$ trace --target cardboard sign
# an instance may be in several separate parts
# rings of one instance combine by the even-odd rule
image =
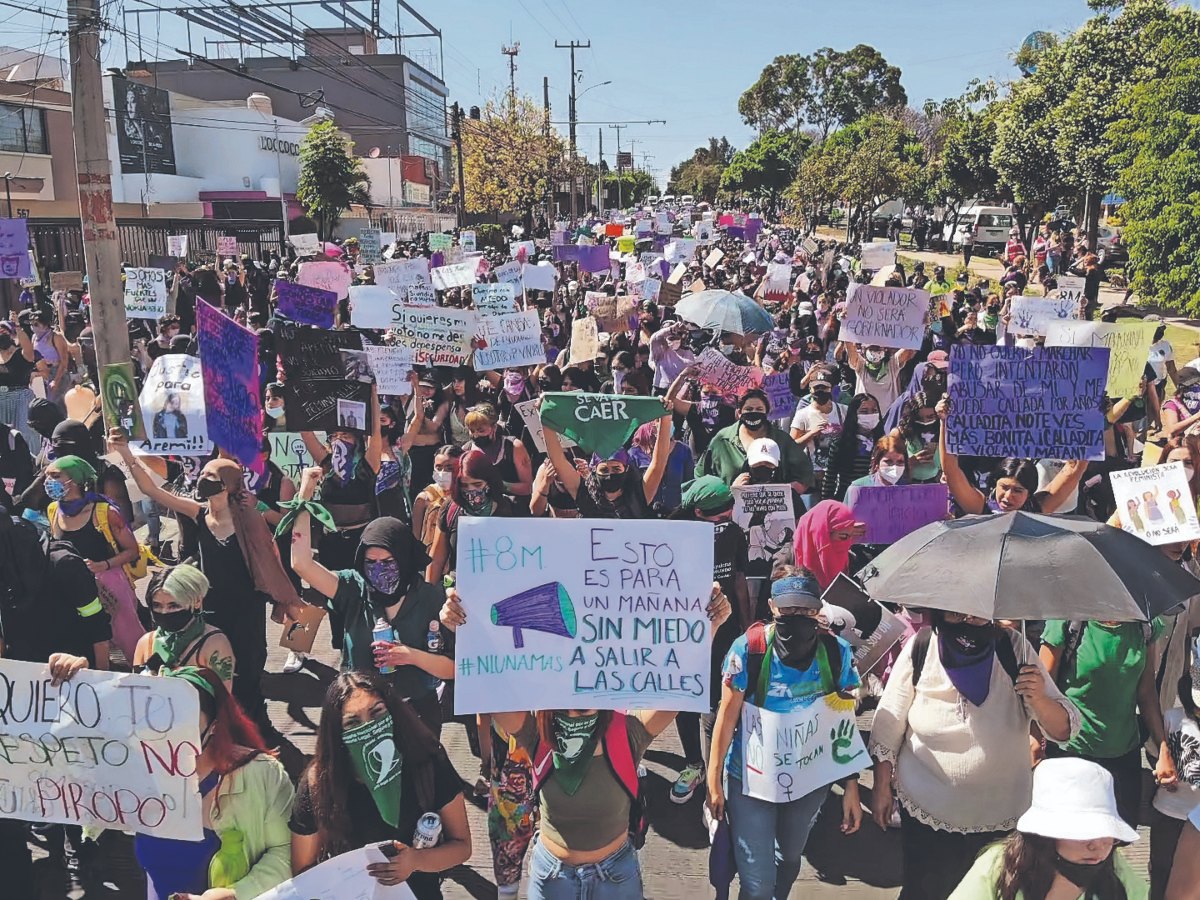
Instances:
[[[417,284],[432,285],[428,258],[421,258],[393,261],[378,264],[373,267],[375,285],[387,288],[398,296],[403,296],[406,288]]]
[[[363,347],[360,334],[352,331],[328,331],[287,325],[277,331],[281,364],[286,377],[284,391],[286,420],[289,428],[298,431],[328,431],[338,428],[338,401],[367,404],[371,395],[370,383],[346,380],[346,368],[342,354],[344,350],[361,351]]]
[[[1047,327],[1045,346],[1086,346],[1107,347],[1110,351],[1110,357],[1106,392],[1110,398],[1119,399],[1136,395],[1148,361],[1149,351],[1158,322],[1130,322],[1110,323],[1073,321],[1053,323]]]
[[[351,318],[355,327],[369,329],[386,329],[393,327],[404,304],[393,291],[378,285],[355,285],[350,288],[350,298]]]
[[[438,290],[446,290],[456,287],[464,287],[474,284],[476,279],[475,272],[476,264],[472,262],[463,262],[431,269],[431,279],[434,288]]]
[[[585,292],[585,305],[596,320],[598,329],[611,333],[627,331],[631,328],[630,318],[636,315],[636,301],[630,297],[615,297],[602,292]]]
[[[308,653],[312,648],[322,621],[327,614],[324,608],[303,602],[297,609],[297,618],[288,619],[280,637],[279,646],[297,653]]]
[[[285,281],[277,280],[274,285],[277,302],[277,308],[280,315],[298,323],[329,329],[333,327],[338,299],[336,292]]]
[[[386,396],[405,396],[412,393],[412,387],[408,377],[412,370],[412,352],[409,348],[389,345],[380,345],[364,344],[364,350],[368,356],[378,392]]]
[[[134,374],[131,362],[109,364],[100,368],[99,374],[103,416],[106,430],[116,427],[121,429],[131,438],[140,440],[146,437]]]
[[[308,451],[301,435],[297,432],[270,432],[267,436],[270,460],[283,472],[284,476],[299,484],[303,469],[316,465],[315,460]],[[325,432],[315,432],[318,441],[324,442],[326,438]]]
[[[760,386],[764,377],[761,368],[753,366],[741,366],[734,363],[713,347],[707,347],[696,359],[696,365],[701,383],[718,388],[724,397],[736,397],[748,389]]]
[[[1084,293],[1086,282],[1085,278],[1078,276],[1064,276],[1055,276],[1057,288],[1056,293],[1058,298],[1072,303],[1078,308],[1084,302]]]
[[[528,400],[513,405],[521,418],[539,453],[546,454],[546,448],[543,428],[536,400]],[[565,449],[577,445],[564,435],[559,435],[559,443]]]
[[[289,235],[289,240],[295,249],[298,256],[309,256],[314,255],[320,252],[320,243],[317,235],[313,233],[311,234],[293,234]]]
[[[472,300],[475,310],[483,316],[512,314],[517,312],[517,306],[515,298],[516,290],[513,284],[507,283],[490,283],[472,285]]]
[[[54,292],[61,291],[70,291],[83,292],[83,272],[71,271],[73,272],[63,272],[51,273],[49,277],[51,290]]]
[[[833,694],[815,700],[802,709],[779,713],[758,707],[748,702],[742,704],[741,723],[742,751],[742,788],[745,795],[775,803],[784,803],[799,799],[812,791],[867,768],[871,763],[856,724],[853,701],[847,705]]]
[[[360,230],[358,238],[359,244],[359,259],[362,263],[373,265],[383,261],[382,248],[382,234],[379,229],[371,228],[365,228]]]
[[[477,245],[476,240],[476,231],[465,230],[460,233],[459,240],[459,244],[465,252],[475,252]]]
[[[715,248],[704,258],[704,266],[711,268],[719,264],[724,257],[723,251],[719,248]]]
[[[203,380],[205,409],[208,433],[213,443],[248,468],[257,469],[261,442],[262,414],[258,374],[258,336],[198,298],[196,304],[197,332]]]
[[[1117,511],[1123,530],[1135,534],[1151,545],[1159,545],[1192,541],[1200,538],[1200,525],[1182,461],[1174,461],[1150,467],[1113,471],[1110,476]]]
[[[123,270],[126,276],[124,295],[125,314],[131,318],[156,319],[166,315],[167,298],[166,277],[165,272],[158,268],[140,268],[128,267]]]
[[[792,544],[796,522],[791,486],[787,484],[750,484],[732,487],[734,499],[733,520],[747,535],[749,548],[746,576],[763,578],[770,577],[773,556],[777,551]]]
[[[890,287],[878,287],[852,283],[839,336],[840,340],[867,346],[872,345],[900,349],[919,349],[922,345],[931,295],[924,291],[910,288]]]
[[[830,631],[849,643],[853,650],[855,667],[861,675],[871,670],[896,643],[912,630],[907,621],[897,616],[868,595],[852,578],[841,572],[822,595],[822,615]]]
[[[1042,459],[1102,459],[1105,418],[1101,406],[1110,355],[1108,349],[1063,347],[1028,350],[1017,347],[956,345],[952,348],[948,384],[950,411],[945,425],[949,451],[961,455]]]
[[[813,237],[809,236],[804,238],[801,244],[801,248],[810,260],[815,258],[820,249],[819,245]]]
[[[146,426],[147,439],[137,447],[145,454],[160,456],[204,456],[211,452],[212,444],[209,440],[205,408],[203,377],[200,358],[186,355],[168,354],[157,358],[145,378],[139,400],[143,422]]]
[[[546,358],[546,352],[541,343],[541,328],[537,311],[529,311],[500,315],[481,315],[478,320],[477,334],[482,343],[474,352],[474,364],[476,371],[500,370],[509,367],[543,364]]]
[[[428,244],[431,251],[448,251],[453,244],[453,239],[451,235],[439,232],[434,232],[429,234],[428,239]]]
[[[912,532],[930,523],[946,519],[949,515],[949,496],[947,485],[937,483],[882,486],[849,486],[845,501],[857,520],[867,524],[866,532],[859,544],[891,544]]]
[[[1011,317],[1007,330],[1015,335],[1046,335],[1048,329],[1051,325],[1064,322],[1069,322],[1078,318],[1078,303],[1072,299],[1039,298],[1019,296],[1012,298]]]
[[[861,262],[862,268],[872,271],[894,266],[897,249],[897,242],[870,242],[861,245]]]
[[[395,322],[390,327],[396,335],[396,343],[413,351],[413,363],[424,365],[446,365],[453,366],[463,364],[471,352],[471,342],[477,327],[477,316],[473,311],[448,308],[409,307],[405,305],[393,310]]]
[[[0,659],[0,675],[5,685],[5,713],[0,722],[0,818],[125,830],[179,840],[200,841],[203,833],[203,815],[195,764],[199,749],[199,698],[195,687],[181,679],[112,673],[86,669],[54,688],[46,664]]]
[[[180,235],[178,236],[168,236],[167,241],[167,251],[168,255],[178,258],[186,258],[188,255],[188,235]]]
[[[551,292],[555,291],[557,280],[557,271],[551,263],[526,264],[522,268],[522,280],[526,291],[538,290]]]
[[[593,360],[601,354],[596,320],[590,317],[576,318],[572,323],[572,334],[569,349],[569,364],[574,364],[581,361]]]
[[[701,712],[709,709],[711,630],[706,613],[712,588],[713,528],[708,522],[557,520],[472,518],[459,519],[460,560],[457,572],[459,592],[479,611],[457,630],[455,713],[499,712],[516,697],[537,697],[539,706],[552,709],[664,709]]]
[[[216,240],[218,257],[226,258],[230,258],[238,256],[238,240],[236,236],[225,235],[227,236],[218,236]]]
[[[345,263],[340,261],[315,261],[300,264],[296,280],[299,284],[334,292],[340,300],[347,299],[353,279],[353,273]]]

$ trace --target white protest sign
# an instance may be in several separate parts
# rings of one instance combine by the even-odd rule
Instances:
[[[412,369],[413,352],[410,348],[391,345],[373,345],[364,343],[364,350],[368,356],[379,393],[387,396],[409,395],[412,391],[409,375]]]
[[[519,287],[521,285],[523,268],[522,263],[513,260],[497,267],[494,271],[497,281],[501,283],[512,284]]]
[[[810,259],[815,258],[820,248],[816,240],[810,236],[804,238],[801,244],[801,248]]]
[[[353,273],[347,264],[341,261],[313,261],[300,264],[297,276],[297,283],[336,293],[340,301],[349,297],[349,291],[353,278]]]
[[[748,564],[745,574],[749,577],[770,577],[772,559],[777,551],[791,545],[796,523],[791,486],[787,484],[748,484],[732,488],[734,498],[733,521],[746,533],[748,541]]]
[[[476,249],[476,232],[467,230],[460,232],[459,245],[463,248],[464,252],[474,252]]]
[[[544,263],[533,264],[527,263],[523,266],[521,277],[526,290],[554,291],[556,286],[557,272],[554,266],[549,263]]]
[[[396,322],[394,309],[403,306],[403,301],[387,288],[376,285],[352,285],[349,290],[351,321],[355,327],[371,329],[387,329]]]
[[[304,469],[316,465],[314,458],[309,452],[299,432],[269,432],[266,436],[269,446],[269,453],[271,461],[278,466],[285,476],[298,483]],[[315,432],[318,442],[324,443],[326,436],[324,432]]]
[[[316,255],[320,250],[320,243],[318,237],[314,232],[309,234],[293,234],[289,235],[289,240],[299,256]]]
[[[763,284],[764,292],[772,299],[787,295],[789,291],[791,272],[791,264],[783,263],[769,263]]]
[[[655,218],[655,232],[661,235],[671,235],[673,228],[668,212],[664,211],[656,213]]]
[[[195,770],[200,745],[198,692],[194,686],[181,679],[82,670],[70,680],[54,687],[46,665],[0,659],[0,674],[5,686],[4,715],[0,719],[0,817],[123,830],[197,842],[203,834],[203,815]]]
[[[515,408],[521,417],[538,451],[544,454],[546,450],[543,428],[537,406],[537,400],[529,400],[514,404]],[[564,448],[575,447],[576,443],[564,435],[559,435],[560,444]]]
[[[596,320],[591,317],[576,318],[572,324],[572,332],[570,344],[569,364],[587,360],[594,360],[600,353],[600,347]]]
[[[641,262],[626,265],[626,272],[625,281],[632,286],[643,281],[647,278],[647,273],[645,264]]]
[[[694,236],[698,245],[705,246],[712,243],[714,226],[712,222],[708,220],[704,220],[695,224],[693,231]]]
[[[1078,276],[1056,276],[1057,298],[1072,301],[1078,305],[1084,301],[1085,278]]]
[[[536,310],[512,314],[480,316],[477,333],[482,342],[474,353],[474,366],[477,371],[498,370],[513,366],[536,365],[543,363],[546,358],[546,352],[541,343],[541,329]]]
[[[231,258],[238,255],[238,241],[236,236],[218,236],[216,241],[217,245],[217,255],[224,258]]]
[[[815,790],[867,768],[871,763],[856,725],[853,700],[846,704],[834,694],[815,700],[805,708],[784,713],[774,712],[746,702],[742,705],[741,728],[743,764],[742,769],[742,789],[746,795],[774,803],[782,803],[798,799]]]
[[[536,246],[534,241],[528,240],[526,241],[518,241],[510,242],[510,257],[513,259],[521,259],[522,253],[526,259],[536,252]]]
[[[145,378],[139,399],[148,439],[138,443],[141,450],[149,455],[204,456],[211,451],[212,445],[208,435],[200,360],[195,356],[168,354],[157,358]]]
[[[476,264],[472,262],[463,262],[431,269],[431,276],[433,287],[438,290],[446,290],[456,287],[464,287],[474,284],[476,278],[475,274]]]
[[[724,257],[723,251],[719,248],[714,248],[705,258],[703,262],[706,267],[712,268],[719,264]]]
[[[513,284],[509,283],[490,283],[472,285],[472,299],[474,307],[477,312],[492,315],[514,314],[517,310],[515,299],[516,290]]]
[[[429,260],[423,257],[414,259],[398,260],[378,264],[373,267],[375,285],[385,287],[401,296],[405,289],[414,284],[431,285]]]
[[[135,268],[129,267],[124,269],[126,278],[124,296],[125,314],[131,318],[145,318],[154,319],[166,315],[167,293],[165,272],[158,268]]]
[[[1123,530],[1135,534],[1153,546],[1200,539],[1200,526],[1182,461],[1175,461],[1150,467],[1113,471],[1110,476],[1117,511]]]
[[[184,258],[188,256],[188,235],[179,235],[177,236],[168,236],[167,241],[167,255],[179,258]]]
[[[638,295],[644,300],[648,302],[657,300],[661,291],[662,283],[661,279],[648,277],[636,286]]]
[[[1045,335],[1052,324],[1076,320],[1079,307],[1077,301],[1071,298],[1039,298],[1018,296],[1011,299],[1011,319],[1007,331],[1019,335]]]
[[[465,602],[478,611],[456,633],[455,713],[498,712],[519,697],[535,698],[540,709],[664,709],[701,712],[709,709],[711,630],[706,613],[712,588],[713,525],[701,522],[502,519],[462,517],[459,521],[458,589]]]
[[[876,270],[886,267],[894,267],[897,248],[897,242],[873,242],[861,244],[861,264],[863,269]]]
[[[424,365],[462,365],[471,351],[471,342],[476,330],[477,315],[472,311],[450,308],[405,307],[393,308],[394,320],[390,327],[396,335],[396,343],[413,351],[413,363]]]
[[[415,283],[407,286],[404,290],[405,304],[408,306],[417,307],[421,306],[432,307],[437,305],[436,294],[432,285],[423,283]]]
[[[328,859],[257,896],[256,900],[309,900],[313,898],[337,898],[341,900],[414,900],[415,896],[408,884],[384,885],[368,872],[368,865],[388,862],[387,857],[373,844]]]
[[[679,238],[665,245],[663,255],[667,262],[671,264],[685,263],[693,259],[696,251],[697,243],[696,239]]]
[[[1147,364],[1149,352],[1158,323],[1141,321],[1112,323],[1070,321],[1052,323],[1047,328],[1045,346],[1102,346],[1110,349],[1109,366],[1106,393],[1113,398],[1129,397],[1136,393]]]
[[[930,299],[928,292],[912,288],[882,287],[852,283],[839,336],[841,340],[859,344],[901,349],[919,349],[922,345]]]

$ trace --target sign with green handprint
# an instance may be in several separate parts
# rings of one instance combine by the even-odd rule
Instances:
[[[870,760],[855,720],[853,703],[847,703],[834,694],[814,700],[804,708],[778,713],[745,702],[742,707],[741,729],[743,757],[742,783],[744,794],[775,803],[788,802],[869,767]]]

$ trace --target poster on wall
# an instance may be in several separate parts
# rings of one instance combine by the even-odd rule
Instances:
[[[119,159],[121,172],[128,174],[176,174],[176,163],[173,142],[169,92],[153,86],[134,82],[121,78],[112,78]]]

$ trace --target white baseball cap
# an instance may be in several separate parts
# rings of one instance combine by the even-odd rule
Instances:
[[[1065,757],[1042,761],[1034,771],[1031,807],[1020,817],[1016,826],[1018,831],[1057,839],[1085,841],[1106,837],[1130,844],[1138,839],[1138,833],[1120,817],[1117,808],[1112,775],[1100,765],[1083,759]]]
[[[769,463],[776,468],[780,465],[781,453],[779,446],[774,440],[767,438],[760,438],[753,441],[747,451],[747,463],[751,467],[765,463]]]

